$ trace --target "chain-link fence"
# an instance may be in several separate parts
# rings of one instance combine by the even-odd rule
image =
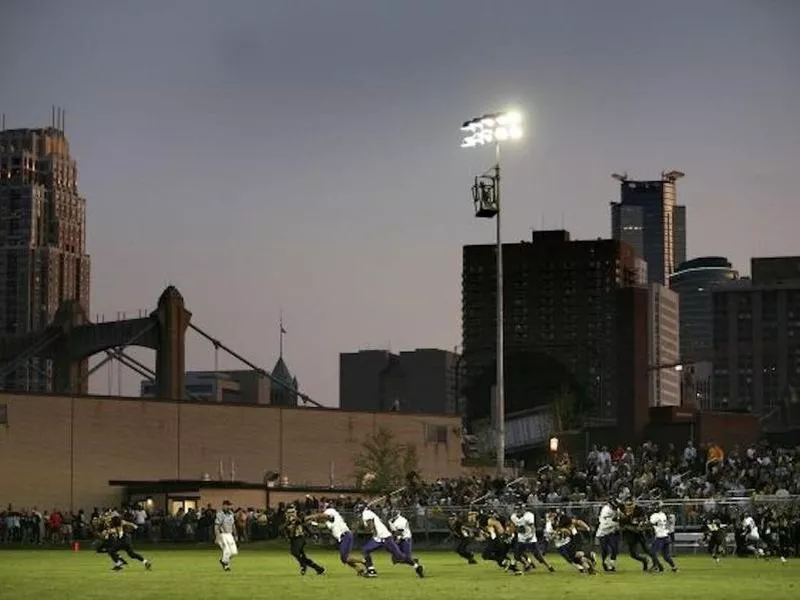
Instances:
[[[676,532],[701,532],[704,514],[714,511],[726,514],[733,518],[739,517],[746,513],[758,513],[769,507],[773,507],[780,513],[789,513],[800,518],[800,496],[760,496],[748,497],[705,498],[663,501],[664,511],[675,516]],[[434,546],[448,544],[449,532],[448,519],[451,514],[465,515],[472,509],[468,506],[436,506],[426,507],[417,506],[395,508],[409,520],[414,535],[415,543]],[[540,503],[526,507],[535,515],[540,537],[544,526],[546,515],[555,511],[562,511],[589,524],[593,529],[597,526],[599,513],[604,503],[600,502],[584,503]],[[338,510],[354,531],[359,531],[360,515],[353,510]],[[502,515],[510,515],[515,505],[499,503],[490,507]],[[388,521],[394,511],[378,511],[379,516]],[[654,505],[655,500],[641,500],[642,505],[649,509]],[[322,535],[319,541],[325,544],[329,542]]]

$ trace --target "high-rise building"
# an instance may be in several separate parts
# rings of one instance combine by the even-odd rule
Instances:
[[[648,270],[648,282],[668,285],[668,278],[678,265],[686,260],[686,216],[685,207],[676,204],[676,181],[685,175],[678,171],[663,172],[660,180],[639,181],[628,179],[627,175],[613,175],[620,183],[620,202],[611,202],[611,224],[612,238],[623,241],[633,247],[638,255],[646,259]]]
[[[613,420],[620,406],[628,401],[621,396],[621,329],[632,317],[633,307],[642,312],[641,335],[645,349],[647,336],[647,292],[645,288],[643,302],[628,302],[624,307],[618,290],[641,284],[642,268],[633,248],[618,240],[571,240],[567,231],[535,231],[531,243],[504,244],[505,368],[505,409],[507,415],[550,404],[567,394],[577,398],[580,415]],[[470,245],[463,248],[462,301],[463,358],[465,365],[464,381],[468,421],[473,422],[489,419],[492,414],[492,389],[495,383],[496,333],[496,248],[492,245]],[[624,336],[626,345],[634,336]],[[647,395],[645,371],[644,404]]]
[[[689,363],[696,363],[710,360],[713,347],[713,319],[712,290],[738,279],[739,274],[725,257],[700,257],[681,263],[669,279],[669,288],[679,294],[680,312],[680,360]]]
[[[754,258],[751,262],[752,281],[740,280],[741,284],[715,288],[712,293],[713,313],[713,377],[712,390],[714,407],[747,410],[764,416],[784,405],[788,399],[796,398],[800,389],[800,257],[777,257],[773,258]]]
[[[453,352],[437,349],[416,349],[395,354],[385,350],[363,350],[358,352],[340,354],[340,408],[354,410],[395,411],[420,413],[453,414],[458,413],[457,398],[457,370],[459,366],[459,355]]]
[[[1,335],[18,335],[42,330],[50,324],[59,306],[67,300],[76,300],[88,314],[90,286],[90,259],[86,252],[85,219],[85,199],[78,193],[76,161],[70,155],[68,141],[63,129],[54,119],[53,126],[39,129],[3,129],[0,133],[0,319]],[[26,391],[48,391],[52,389],[52,365],[48,361],[34,358],[0,383],[7,389]]]
[[[679,361],[679,295],[660,284],[649,284],[649,295],[648,341],[649,349],[649,381],[650,385],[649,406],[681,406],[681,373],[677,369]]]

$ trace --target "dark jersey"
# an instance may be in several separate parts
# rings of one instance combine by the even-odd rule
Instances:
[[[472,537],[472,528],[468,526],[465,522],[459,519],[451,519],[449,522],[449,526],[452,533],[456,538],[467,538]]]
[[[286,516],[286,520],[284,526],[284,531],[287,538],[292,539],[303,537],[307,534],[305,522],[296,515]]]
[[[634,506],[634,507],[624,512],[620,520],[622,532],[629,535],[640,535],[644,533],[647,528],[648,524],[647,516],[645,510],[639,506]]]

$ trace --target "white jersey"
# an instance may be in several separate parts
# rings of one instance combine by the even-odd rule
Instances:
[[[760,537],[759,531],[754,519],[749,516],[743,520],[742,527],[745,534],[748,538],[753,539],[759,539]]]
[[[676,529],[676,516],[671,513],[667,515],[667,521],[668,531],[670,535],[675,533]]]
[[[389,538],[391,538],[391,533],[384,523],[381,520],[371,509],[367,508],[362,512],[362,521],[365,526],[369,527],[369,523],[372,522],[374,527],[375,534],[374,539],[379,542]]]
[[[398,514],[394,519],[389,522],[389,525],[392,531],[402,539],[412,539],[412,534],[409,522],[404,516]]]
[[[668,519],[666,515],[663,511],[654,512],[650,517],[650,522],[654,529],[655,537],[660,539],[668,537],[670,532]]]
[[[571,542],[573,536],[577,533],[575,527],[569,527],[564,529],[556,528],[550,518],[547,518],[545,522],[544,534],[546,539],[553,542],[556,548],[559,548]]]
[[[345,521],[339,512],[333,508],[328,508],[322,513],[329,517],[329,519],[325,523],[331,534],[337,542],[341,541],[342,536],[350,530]]]
[[[553,539],[555,531],[552,522],[550,518],[546,518],[545,523],[544,531],[543,531],[545,539],[549,541]]]
[[[531,511],[525,511],[520,518],[516,513],[512,514],[510,518],[516,529],[517,533],[517,540],[521,543],[535,543],[537,540],[535,529],[535,517]]]
[[[569,528],[557,529],[553,528],[552,539],[556,548],[560,548],[570,543],[574,534],[574,528]]]
[[[599,517],[599,523],[597,528],[596,537],[599,538],[615,533],[619,531],[619,524],[617,520],[617,511],[609,505],[605,505],[601,510]]]

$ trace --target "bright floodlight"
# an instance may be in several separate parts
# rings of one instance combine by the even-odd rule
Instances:
[[[522,115],[515,111],[510,112],[491,114],[478,117],[464,123],[461,128],[467,135],[462,139],[461,148],[471,148],[488,144],[521,139],[524,134],[522,126]]]

